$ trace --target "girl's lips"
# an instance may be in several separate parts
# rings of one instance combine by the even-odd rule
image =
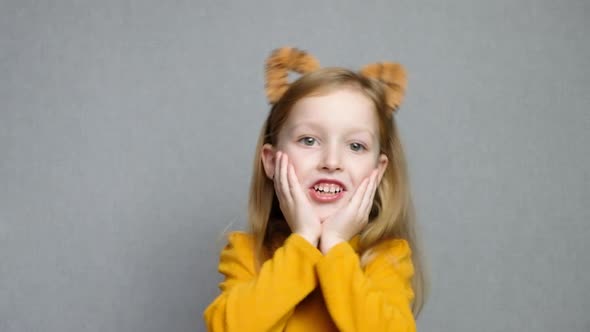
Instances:
[[[313,183],[312,186],[308,189],[310,198],[315,201],[319,203],[329,203],[334,202],[342,198],[346,189],[345,185],[341,182],[337,180],[324,178],[325,179],[320,179]],[[330,185],[328,184],[336,185],[340,187],[340,191],[336,193],[323,193],[315,190],[315,186],[320,185]]]

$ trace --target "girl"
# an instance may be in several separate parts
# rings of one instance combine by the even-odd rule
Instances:
[[[266,63],[266,92],[272,107],[261,132],[256,150],[249,205],[250,233],[234,232],[229,235],[227,245],[221,253],[219,271],[225,278],[220,285],[221,293],[203,313],[209,331],[415,331],[415,317],[423,306],[426,290],[414,228],[414,216],[404,155],[393,116],[400,106],[406,86],[405,72],[399,64],[383,63],[368,65],[359,73],[341,68],[320,69],[317,61],[306,52],[291,48],[281,48],[273,52]],[[287,82],[289,69],[303,75],[294,82]]]

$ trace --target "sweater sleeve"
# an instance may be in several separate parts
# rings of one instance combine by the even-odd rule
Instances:
[[[252,238],[248,234],[235,232],[229,235],[228,243],[221,253],[219,265],[219,271],[225,278],[219,285],[221,293],[206,309],[204,313],[204,319],[209,331],[215,332],[282,331],[287,321],[293,312],[296,305],[310,293],[317,285],[317,278],[315,274],[314,266],[322,256],[321,252],[302,237],[296,234],[291,234],[286,240],[283,246],[276,250],[272,258],[265,262],[258,273],[255,270]]]
[[[375,248],[373,258],[363,270],[360,266],[359,257],[347,241],[336,245],[318,262],[317,268],[318,277],[327,307],[330,314],[340,331],[383,331],[416,332],[416,327],[410,304],[414,297],[411,281],[414,271],[411,259],[411,250],[406,240],[400,239],[394,239],[386,242]]]

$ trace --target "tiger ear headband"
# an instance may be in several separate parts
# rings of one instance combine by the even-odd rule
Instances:
[[[305,51],[296,48],[284,47],[273,51],[266,61],[266,84],[265,86],[267,98],[270,104],[274,104],[279,101],[290,85],[288,78],[289,70],[303,75],[312,72],[320,68],[319,62],[311,55]],[[364,77],[376,80],[383,84],[386,96],[386,102],[389,108],[392,112],[396,112],[399,108],[403,100],[407,84],[407,80],[405,70],[399,63],[387,62],[379,62],[364,66],[358,73]]]

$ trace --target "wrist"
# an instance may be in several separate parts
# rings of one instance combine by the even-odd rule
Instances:
[[[315,247],[319,246],[318,245],[319,240],[319,236],[315,236],[311,234],[302,232],[293,232],[296,234],[302,237],[312,245]]]
[[[338,236],[322,235],[320,240],[320,244],[319,248],[323,255],[327,254],[332,247],[342,242],[345,242],[345,240]]]

